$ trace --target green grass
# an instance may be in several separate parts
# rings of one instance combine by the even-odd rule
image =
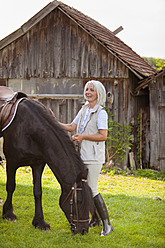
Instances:
[[[34,214],[34,205],[31,170],[30,169],[20,168],[17,172],[17,186],[13,198],[14,213],[17,215],[17,221],[14,223],[2,219],[2,206],[0,206],[0,248],[45,248],[58,247],[62,248],[67,247],[77,248],[81,247],[92,248],[108,248],[112,247],[123,248],[135,247],[154,248],[158,247],[165,248],[165,181],[119,175],[100,175],[98,187],[99,191],[104,198],[107,205],[111,222],[115,230],[108,237],[100,237],[101,227],[90,228],[88,235],[72,235],[70,231],[68,223],[62,211],[59,206],[60,186],[50,170],[46,166],[43,176],[42,184],[43,186],[43,208],[45,221],[51,225],[51,230],[47,232],[36,229],[31,224]],[[5,168],[0,167],[0,196],[5,202],[6,196],[6,192],[5,188],[6,176]],[[163,200],[154,200],[153,197],[158,197]]]

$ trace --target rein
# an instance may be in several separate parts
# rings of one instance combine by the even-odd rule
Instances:
[[[79,220],[78,208],[77,199],[77,192],[82,190],[82,188],[78,188],[77,185],[77,183],[74,183],[74,187],[73,185],[70,191],[65,199],[61,205],[61,207],[62,207],[69,197],[71,194],[70,205],[70,219],[69,219],[71,227],[71,231],[74,232],[76,228],[77,230],[78,228],[78,224],[81,223],[89,222],[89,219],[83,220]],[[73,217],[73,203],[75,202],[76,218],[75,220]],[[82,180],[83,182],[87,182],[87,180],[83,179]],[[73,223],[77,223],[77,227],[76,224]]]

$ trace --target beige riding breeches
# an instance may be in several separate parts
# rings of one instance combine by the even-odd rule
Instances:
[[[90,187],[91,188],[93,197],[95,197],[98,193],[97,188],[99,176],[100,173],[102,168],[102,163],[101,165],[99,164],[85,164],[85,165],[88,169],[88,174],[87,178],[88,184]]]

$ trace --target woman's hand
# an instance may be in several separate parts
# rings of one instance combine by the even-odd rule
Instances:
[[[72,136],[72,140],[76,142],[81,142],[83,139],[83,134],[76,134]]]
[[[83,140],[96,141],[94,142],[106,141],[107,139],[107,132],[109,131],[105,130],[99,130],[99,132],[100,133],[91,135],[81,134],[76,134],[72,136],[73,141],[77,142],[81,142]]]

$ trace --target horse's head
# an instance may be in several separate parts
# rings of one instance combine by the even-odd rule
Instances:
[[[88,185],[86,181],[87,180],[82,179],[82,180],[79,184],[75,183],[68,193],[63,192],[60,199],[60,205],[66,216],[70,224],[71,228],[71,232],[74,234],[79,233],[83,235],[87,233],[88,233],[89,225],[89,212],[93,213],[93,208],[94,208],[92,195],[91,190]]]

